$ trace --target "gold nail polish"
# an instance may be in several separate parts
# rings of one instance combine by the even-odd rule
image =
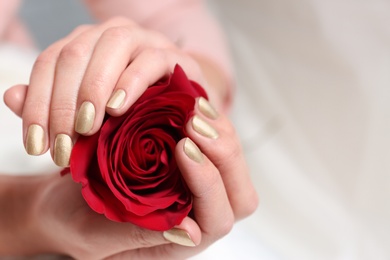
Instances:
[[[217,119],[219,115],[217,112],[205,98],[201,97],[198,100],[198,105],[200,112],[206,116],[207,117],[211,119]]]
[[[44,131],[42,127],[36,124],[31,124],[33,125],[30,125],[27,132],[26,141],[26,150],[29,155],[39,155],[44,151],[45,145],[45,136]]]
[[[199,148],[196,145],[191,139],[187,138],[186,139],[184,145],[184,151],[187,156],[194,161],[200,163],[203,161],[203,155]]]
[[[87,101],[83,103],[82,104],[78,113],[75,125],[75,131],[81,134],[84,134],[89,132],[92,128],[94,123],[95,115],[95,109],[94,105],[90,102]]]
[[[163,232],[163,235],[165,239],[173,243],[178,244],[184,246],[192,247],[196,246],[194,242],[192,240],[189,234],[184,230],[179,229],[177,228],[173,228],[173,229],[166,231]]]
[[[217,131],[210,125],[205,121],[199,117],[200,116],[195,115],[192,120],[192,124],[195,131],[204,136],[209,138],[216,139],[220,136],[219,135]]]
[[[58,134],[56,137],[54,147],[54,161],[57,165],[61,167],[65,167],[69,166],[69,163],[71,152],[73,145],[71,138],[68,135],[64,134]]]
[[[124,90],[120,89],[118,89],[112,94],[106,106],[109,108],[116,109],[120,108],[123,104],[126,96],[126,92]]]

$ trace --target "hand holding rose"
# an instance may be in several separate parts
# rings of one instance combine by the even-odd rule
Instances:
[[[139,257],[146,259],[167,259],[186,258],[202,250],[229,232],[235,220],[248,216],[257,207],[257,196],[251,182],[238,138],[228,118],[223,114],[218,114],[205,99],[199,98],[195,106],[195,115],[188,122],[185,129],[188,136],[177,143],[174,154],[181,175],[193,196],[193,213],[173,229],[163,232],[150,231],[130,224],[112,222],[90,210],[80,194],[79,186],[71,182],[69,176],[42,177],[42,189],[35,191],[31,220],[36,228],[31,238],[41,237],[28,252],[48,252],[65,253],[80,259]],[[106,112],[115,117],[123,115],[148,87],[171,72],[176,64],[180,64],[190,79],[207,86],[200,67],[190,56],[182,52],[160,34],[144,30],[130,21],[120,18],[92,27],[80,27],[64,39],[51,46],[40,55],[34,67],[28,91],[26,86],[16,86],[6,93],[5,100],[9,107],[23,119],[26,150],[31,154],[40,155],[50,148],[54,161],[61,166],[67,166],[73,144],[79,134],[90,136],[99,131]],[[208,92],[215,97],[214,89],[209,87]],[[180,245],[189,245],[197,247],[184,247]]]
[[[15,100],[25,99],[23,110],[13,108],[23,118],[23,134],[26,151],[32,155],[39,155],[44,153],[50,148],[51,154],[55,163],[60,166],[65,167],[69,165],[70,152],[78,134],[90,136],[99,130],[106,112],[115,117],[124,114],[128,109],[140,96],[146,88],[171,72],[176,64],[180,64],[186,72],[189,77],[204,86],[206,85],[198,64],[189,56],[181,51],[161,34],[143,29],[126,18],[114,18],[100,25],[92,26],[81,26],[73,31],[69,36],[55,43],[42,52],[37,59],[33,68],[28,89],[24,86],[16,86],[8,91],[5,96],[5,101],[11,108],[15,106]]]

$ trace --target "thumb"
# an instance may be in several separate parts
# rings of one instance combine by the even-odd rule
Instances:
[[[186,217],[179,225],[170,230],[162,232],[166,240],[161,243],[161,235],[157,235],[154,241],[154,245],[145,245],[135,250],[127,249],[105,258],[105,260],[136,259],[148,259],[152,260],[167,259],[184,259],[184,257],[194,250],[199,251],[195,247],[199,245],[201,241],[201,230],[195,221],[188,217]],[[147,231],[147,233],[151,232],[160,233],[154,231]],[[160,243],[155,243],[160,240]]]
[[[113,222],[100,215],[93,214],[93,218],[88,218],[87,222],[81,220],[82,225],[75,224],[76,230],[72,229],[66,231],[71,233],[68,238],[76,233],[76,239],[68,240],[67,253],[75,259],[108,259],[112,260],[127,259],[165,259],[164,257],[171,254],[170,251],[178,250],[178,255],[184,248],[193,247],[200,243],[201,235],[198,225],[191,219],[186,217],[181,224],[170,230],[164,232],[148,230],[128,223]]]
[[[27,85],[15,85],[7,90],[4,94],[3,99],[4,99],[4,103],[8,106],[10,110],[20,117],[22,116],[23,108],[27,92]]]
[[[88,221],[81,221],[82,225],[75,225],[78,227],[75,231],[78,235],[78,239],[71,241],[68,252],[71,256],[77,259],[116,259],[123,255],[130,256],[138,256],[142,255],[144,250],[148,250],[152,248],[159,248],[164,245],[171,244],[177,244],[181,242],[166,236],[166,232],[154,231],[142,228],[129,223],[124,223],[114,222],[107,219],[104,216],[92,214],[94,217],[89,216]],[[192,231],[194,223],[184,223],[178,227],[183,230],[186,228]],[[80,251],[80,243],[82,240],[82,248]],[[75,248],[79,248],[78,250],[74,250]]]

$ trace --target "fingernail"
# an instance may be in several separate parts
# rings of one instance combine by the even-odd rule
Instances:
[[[33,124],[29,126],[26,139],[26,150],[29,155],[40,155],[43,151],[45,147],[45,138],[44,131],[42,127],[36,124]]]
[[[54,147],[54,160],[55,164],[61,167],[65,167],[69,166],[69,163],[71,151],[73,146],[71,138],[68,135],[64,134],[58,134],[56,137]]]
[[[166,231],[163,232],[163,235],[165,239],[173,243],[178,244],[184,246],[192,247],[196,246],[194,242],[192,240],[189,234],[184,230],[179,229],[177,228],[173,228],[173,229]]]
[[[207,117],[211,119],[217,119],[219,115],[217,112],[205,98],[201,97],[198,99],[198,103],[199,109],[203,115],[204,114]]]
[[[95,109],[94,105],[90,102],[87,101],[83,103],[82,104],[78,113],[75,125],[75,131],[81,134],[83,134],[87,133],[92,129],[95,117]]]
[[[109,108],[116,109],[120,108],[123,104],[126,96],[126,92],[124,90],[120,89],[118,89],[112,94],[106,106]]]
[[[186,139],[184,145],[184,151],[187,156],[194,161],[200,163],[203,161],[203,155],[199,148],[196,145],[191,139],[187,138]]]
[[[195,131],[204,136],[209,138],[216,139],[220,136],[219,135],[217,131],[210,125],[205,121],[199,117],[200,116],[195,115],[192,120],[192,124]]]

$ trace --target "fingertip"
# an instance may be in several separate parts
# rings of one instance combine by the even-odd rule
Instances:
[[[93,103],[89,101],[84,101],[81,105],[78,112],[77,111],[77,116],[75,122],[75,132],[79,133],[80,134],[86,135],[92,131],[95,122],[96,116],[96,111],[95,107]]]
[[[201,164],[204,162],[204,156],[202,152],[196,144],[188,137],[181,139],[177,144],[176,149],[176,156],[180,165],[182,164],[183,160],[186,161],[190,161],[190,163]]]
[[[35,124],[31,124],[27,129],[27,133],[25,139],[25,146],[26,152],[30,155],[37,156],[42,154],[46,152],[47,150],[46,143],[46,139],[45,132],[42,126]]]
[[[3,96],[4,103],[5,103],[10,110],[20,117],[22,116],[24,102],[26,97],[27,91],[27,85],[16,85],[6,90]]]
[[[125,102],[126,96],[126,91],[122,89],[116,89],[112,94],[106,105],[106,108],[108,112],[112,112],[114,114],[120,112]]]
[[[194,247],[200,244],[201,240],[201,232],[200,228],[196,222],[192,219],[188,217],[186,217],[180,224],[169,230],[163,232],[163,235],[165,239],[173,243],[184,246],[190,247]]]

